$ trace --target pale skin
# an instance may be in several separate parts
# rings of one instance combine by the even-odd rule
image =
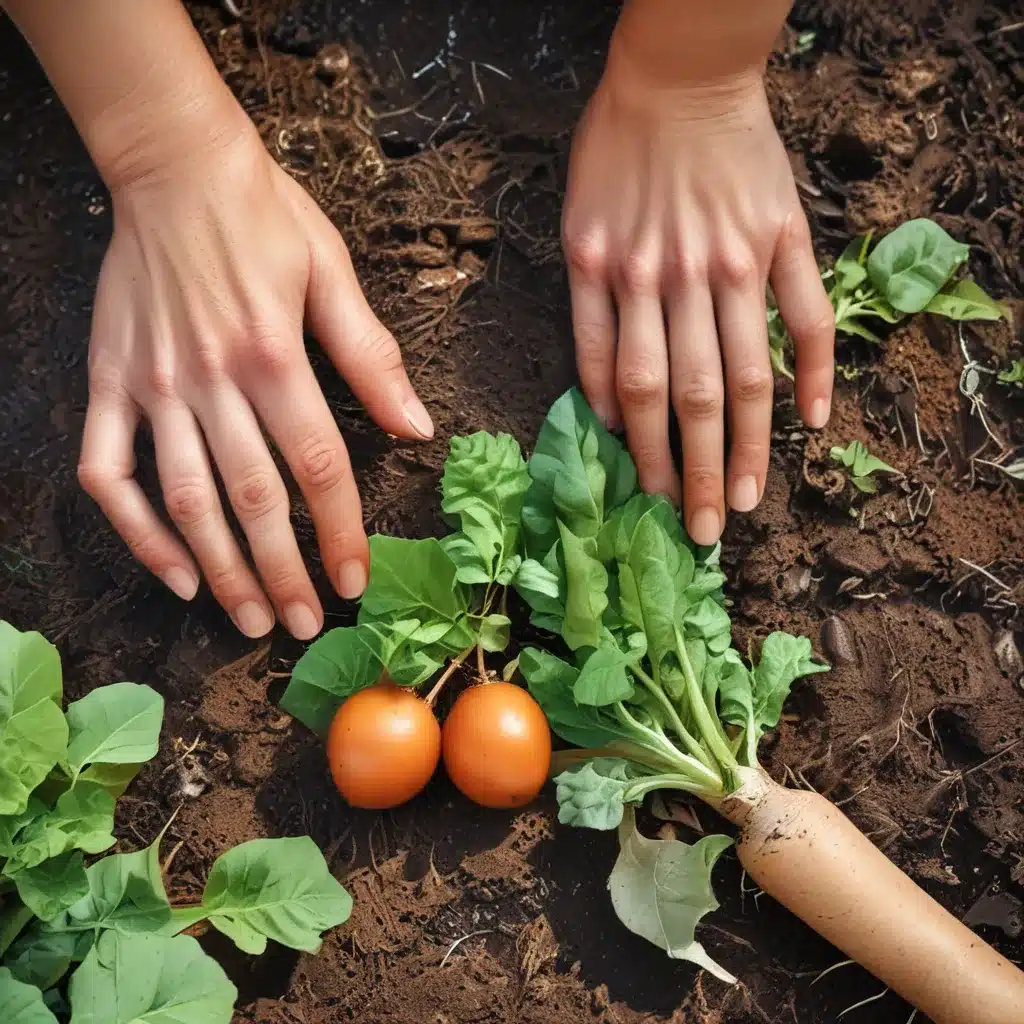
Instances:
[[[392,436],[426,440],[434,426],[405,373],[398,344],[366,303],[341,236],[305,192],[275,163],[214,67],[178,0],[0,0],[31,43],[78,128],[112,196],[115,227],[96,290],[89,363],[89,399],[78,478],[140,561],[185,601],[195,596],[202,577],[243,634],[262,637],[279,621],[296,637],[310,640],[323,626],[323,612],[290,524],[288,495],[260,430],[274,439],[302,491],[316,526],[324,568],[341,597],[357,598],[366,585],[369,552],[346,446],[307,360],[301,330],[307,325],[374,420]],[[765,321],[765,285],[770,281],[795,344],[797,405],[808,426],[823,427],[831,404],[834,326],[789,165],[763,95],[763,64],[790,5],[782,0],[628,0],[615,31],[605,72],[575,135],[563,222],[579,373],[587,398],[611,428],[623,427],[644,488],[680,500],[688,530],[698,543],[714,543],[724,527],[727,508],[748,512],[760,501],[767,472],[773,390]],[[163,499],[174,529],[166,527],[134,479],[133,438],[143,417],[151,423]],[[680,474],[669,447],[669,416],[679,419],[684,452]],[[252,554],[250,565],[230,533],[228,515],[241,522]],[[214,474],[223,480],[231,508],[219,504]]]

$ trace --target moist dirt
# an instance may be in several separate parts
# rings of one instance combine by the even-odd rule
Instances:
[[[300,646],[279,634],[262,646],[243,641],[207,594],[183,606],[138,567],[74,482],[85,406],[87,344],[93,287],[111,226],[109,200],[60,105],[9,24],[0,35],[0,614],[22,628],[40,629],[61,647],[69,697],[124,677],[154,685],[168,700],[163,749],[119,805],[120,848],[146,845],[178,808],[165,840],[173,895],[197,894],[212,860],[233,842],[310,833],[356,898],[354,914],[314,958],[273,946],[263,958],[246,958],[216,936],[204,937],[241,990],[237,1020],[267,1024],[473,1024],[831,1022],[846,1008],[880,995],[881,986],[854,965],[815,978],[844,958],[746,881],[728,854],[715,874],[722,907],[698,933],[712,955],[743,980],[733,990],[665,956],[617,924],[605,887],[616,853],[614,835],[558,827],[550,794],[522,814],[502,814],[468,806],[442,777],[412,804],[383,815],[352,812],[332,790],[319,744],[275,706]],[[740,649],[778,628],[809,636],[834,669],[799,683],[764,757],[775,777],[828,794],[895,861],[955,914],[965,915],[1012,960],[1024,957],[1018,925],[985,909],[1024,897],[1024,618],[1024,511],[1019,484],[987,462],[1024,443],[1024,395],[982,379],[987,429],[958,388],[965,352],[987,367],[1021,357],[1022,333],[1007,323],[964,328],[919,316],[877,346],[842,338],[834,416],[820,435],[801,428],[786,381],[778,385],[772,463],[763,505],[730,519],[723,555]],[[614,5],[307,0],[247,7],[240,22],[217,5],[191,8],[215,60],[278,160],[311,192],[345,236],[370,300],[401,343],[409,372],[439,428],[433,444],[395,442],[375,428],[311,341],[313,363],[351,449],[369,530],[419,537],[439,530],[436,488],[450,436],[482,429],[511,432],[528,447],[550,402],[575,379],[558,218],[572,127],[599,75]],[[800,0],[770,65],[769,92],[823,259],[836,256],[851,234],[927,215],[973,247],[970,268],[981,284],[1024,317],[1023,7],[1020,3]],[[850,511],[827,450],[856,438],[903,474]],[[354,609],[333,597],[321,574],[310,520],[297,499],[293,517],[328,610],[328,626],[352,621]],[[884,994],[843,1019],[904,1024],[910,1009]],[[152,445],[139,437],[139,478],[156,494]],[[644,819],[650,831],[688,828]]]

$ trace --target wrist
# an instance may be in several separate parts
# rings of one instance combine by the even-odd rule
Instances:
[[[134,94],[100,112],[87,124],[80,126],[83,137],[103,180],[112,193],[122,192],[144,183],[162,180],[188,168],[194,168],[252,140],[262,148],[253,124],[226,87],[218,80],[212,88],[202,89],[183,87],[172,94],[161,92],[149,100]]]

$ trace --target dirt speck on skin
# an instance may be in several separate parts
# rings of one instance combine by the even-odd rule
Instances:
[[[86,345],[94,284],[111,226],[109,199],[31,55],[6,24],[0,25],[0,353],[0,610],[21,628],[39,628],[61,647],[69,698],[121,677],[151,683],[168,699],[163,748],[119,807],[117,830],[124,850],[150,842],[177,809],[165,840],[172,898],[196,899],[215,858],[231,845],[262,836],[311,835],[356,899],[352,917],[314,957],[273,946],[262,958],[246,958],[216,933],[203,938],[240,988],[237,1021],[255,1024],[559,1024],[584,1020],[614,1024],[825,1024],[878,987],[857,969],[810,980],[843,957],[771,901],[744,888],[738,862],[727,853],[714,874],[721,907],[697,932],[710,954],[744,982],[732,990],[629,933],[614,917],[606,887],[617,850],[615,835],[559,827],[550,791],[530,810],[505,814],[469,807],[440,774],[417,800],[380,816],[346,808],[332,787],[321,745],[275,705],[301,646],[277,634],[268,648],[245,643],[207,593],[183,606],[143,572],[76,485],[74,471],[86,402]],[[762,758],[775,777],[825,792],[903,868],[957,915],[994,890],[1024,897],[1024,691],[1017,666],[1024,643],[1024,511],[1020,486],[984,461],[1024,446],[1024,396],[982,377],[989,434],[960,391],[961,341],[951,323],[924,316],[886,333],[881,346],[841,337],[832,421],[821,433],[802,428],[786,381],[777,388],[771,468],[760,508],[730,519],[722,550],[738,650],[754,652],[773,629],[809,636],[832,670],[799,682]],[[349,447],[369,530],[418,537],[441,530],[436,489],[450,436],[482,429],[511,432],[528,447],[550,402],[575,379],[569,310],[557,234],[571,129],[598,75],[615,12],[583,4],[493,7],[273,0],[234,23],[211,4],[190,8],[210,51],[275,157],[306,188],[343,234],[370,301],[399,341],[410,376],[438,426],[432,444],[391,440],[373,425],[312,340],[309,356]],[[1021,42],[1019,4],[800,0],[790,16],[794,31],[815,33],[806,54],[783,41],[769,68],[768,95],[798,178],[820,259],[830,261],[854,234],[929,215],[972,248],[968,272],[1017,312],[1013,323],[966,325],[963,345],[988,370],[1023,356],[1024,164],[1020,158]],[[854,493],[828,451],[856,439],[897,470],[872,497]],[[335,599],[320,569],[313,528],[296,491],[292,517],[334,626],[352,622],[356,609]],[[891,995],[861,1011],[865,1020],[901,1024],[911,1012]],[[159,494],[151,443],[144,433],[137,444],[139,482]],[[1020,942],[982,923],[979,933],[1019,960]],[[453,57],[413,77],[436,57],[452,25],[458,39]],[[699,804],[692,810],[705,830],[718,824]],[[662,823],[640,817],[649,835]]]

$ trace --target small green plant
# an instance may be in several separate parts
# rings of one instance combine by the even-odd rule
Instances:
[[[56,1024],[69,1018],[76,1024],[137,1024],[148,1021],[230,1024],[237,992],[221,968],[185,930],[204,922],[223,933],[246,953],[262,954],[269,938],[294,949],[316,952],[322,932],[347,920],[352,902],[310,838],[259,839],[228,850],[213,865],[200,902],[173,905],[166,894],[159,856],[160,835],[146,850],[101,856],[114,845],[115,805],[143,764],[156,756],[163,715],[163,699],[149,687],[125,681],[97,688],[62,712],[63,683],[59,653],[40,634],[20,631],[0,620],[0,1021],[12,1024]]]
[[[872,246],[870,234],[853,239],[831,269],[822,273],[835,314],[836,331],[880,343],[880,337],[867,325],[873,320],[895,325],[914,313],[926,312],[956,320],[998,320],[1007,315],[1005,307],[989,296],[971,279],[954,279],[955,272],[968,259],[970,247],[958,242],[933,221],[922,218],[904,223]],[[773,298],[769,293],[768,328],[772,362],[778,372],[791,377],[786,361],[792,343]]]
[[[1017,387],[1024,388],[1024,360],[1013,360],[1009,368],[998,373],[998,382],[1008,385],[1016,385]]]
[[[830,449],[830,458],[846,468],[848,478],[855,488],[865,494],[877,494],[879,483],[874,474],[880,473],[899,474],[897,470],[870,453],[861,442],[853,440],[845,447],[835,446]]]

